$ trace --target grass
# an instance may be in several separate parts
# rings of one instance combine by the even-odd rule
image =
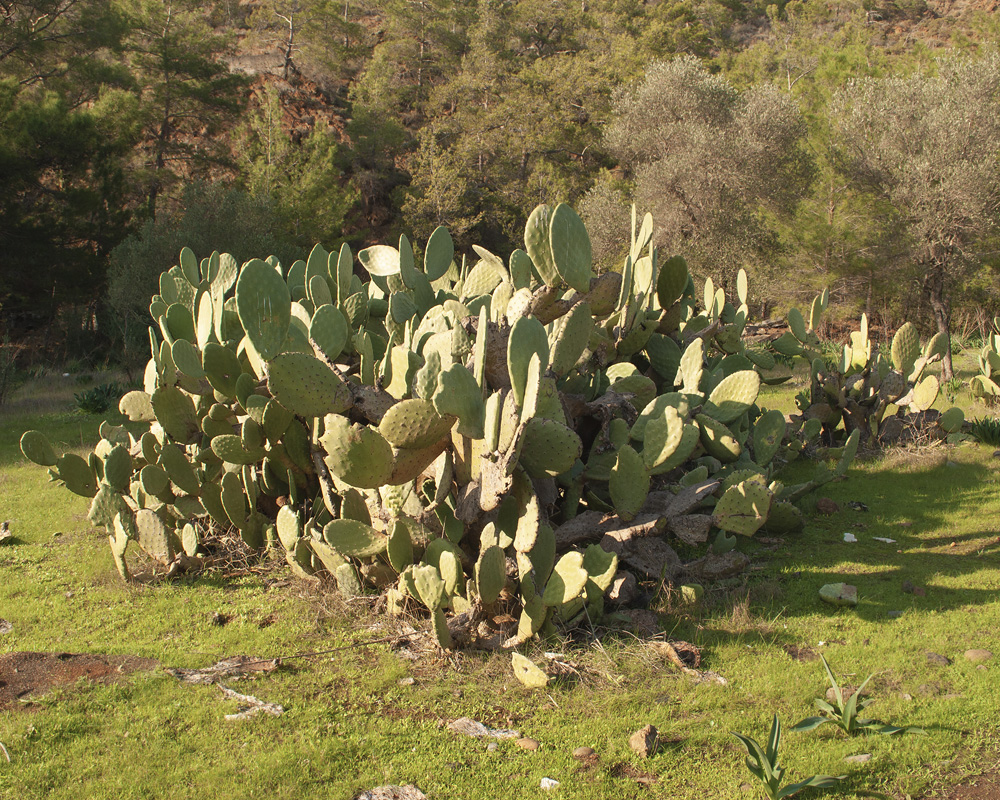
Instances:
[[[222,718],[237,707],[213,686],[188,686],[160,671],[137,674],[111,686],[79,683],[36,700],[34,711],[0,712],[0,740],[10,752],[11,764],[0,756],[0,797],[44,798],[230,797],[353,798],[359,791],[382,784],[416,783],[429,798],[544,797],[539,785],[544,776],[561,782],[552,794],[561,798],[753,798],[735,730],[762,740],[777,712],[786,728],[812,712],[812,698],[823,694],[827,678],[816,654],[822,653],[846,684],[879,672],[869,686],[875,699],[870,715],[894,724],[925,728],[927,736],[849,738],[828,726],[814,733],[787,733],[781,747],[789,781],[815,773],[846,774],[824,797],[867,798],[873,792],[915,798],[1000,762],[1000,724],[996,716],[996,670],[1000,668],[1000,495],[991,447],[936,448],[894,454],[853,467],[847,480],[823,487],[843,510],[827,518],[813,513],[814,498],[803,501],[807,530],[784,539],[757,539],[739,545],[751,555],[753,567],[746,575],[709,588],[699,606],[685,606],[662,590],[653,600],[667,634],[703,648],[703,667],[723,675],[727,683],[696,683],[632,637],[547,643],[577,665],[579,677],[555,683],[544,693],[525,690],[510,674],[509,657],[500,654],[448,654],[413,647],[416,660],[384,641],[392,632],[366,605],[352,606],[291,580],[285,570],[269,566],[234,575],[210,572],[171,583],[127,586],[119,582],[104,536],[86,523],[87,501],[48,483],[44,470],[23,462],[16,442],[25,427],[41,426],[60,447],[85,448],[95,438],[99,419],[69,412],[74,384],[20,388],[36,399],[0,421],[0,518],[12,520],[13,544],[0,545],[0,616],[14,627],[0,636],[0,650],[134,654],[158,659],[166,667],[203,667],[238,653],[265,658],[332,649],[320,656],[288,658],[276,673],[231,685],[239,691],[283,705],[284,716],[228,722]],[[518,749],[510,740],[490,750],[486,742],[457,737],[444,726],[456,717],[469,716],[495,727],[514,727],[542,743],[537,753]],[[853,610],[820,603],[817,590],[825,583],[847,581],[858,587],[860,602]],[[651,759],[641,759],[627,748],[629,734],[650,722],[658,727],[662,749]],[[962,654],[973,646],[997,651],[998,658],[982,669],[968,662]],[[594,747],[599,759],[589,766],[571,758],[575,746]],[[947,668],[928,662],[927,651],[953,659]],[[873,756],[865,765],[843,760],[861,752]],[[866,504],[868,513],[849,509],[849,501]],[[213,624],[213,614],[226,615],[226,625]]]

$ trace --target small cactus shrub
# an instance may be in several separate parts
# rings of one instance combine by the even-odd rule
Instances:
[[[746,565],[735,541],[760,531],[789,532],[802,526],[796,499],[847,469],[859,441],[826,419],[787,419],[756,404],[776,359],[770,350],[746,350],[741,337],[748,318],[746,273],[740,272],[734,299],[707,280],[699,292],[683,258],[662,259],[652,244],[653,218],[632,219],[632,245],[620,271],[594,275],[588,231],[570,206],[540,206],[529,216],[522,248],[502,257],[475,245],[472,258],[457,255],[447,229],[436,229],[419,254],[407,238],[354,253],[346,245],[330,253],[318,244],[306,260],[283,266],[274,258],[239,263],[219,252],[200,260],[186,247],[151,301],[150,352],[143,388],[123,394],[118,408],[142,430],[106,425],[90,458],[56,453],[42,434],[29,430],[21,440],[22,453],[73,492],[91,498],[90,521],[106,530],[117,569],[128,580],[127,550],[136,545],[170,572],[197,567],[208,529],[237,530],[248,548],[281,553],[295,575],[332,580],[345,595],[381,593],[390,614],[423,609],[441,646],[517,646],[535,636],[603,616],[606,594],[621,571],[680,583],[682,573],[710,580],[712,563]],[[813,450],[837,463],[805,484],[786,485],[774,477],[786,464]],[[777,352],[809,344],[824,298],[806,324],[799,314]],[[685,566],[671,547],[674,539],[705,555]],[[816,449],[821,424],[839,437],[840,449]]]

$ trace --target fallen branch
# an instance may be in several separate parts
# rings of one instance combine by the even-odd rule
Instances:
[[[6,748],[2,742],[0,742],[0,749],[3,753],[9,763],[11,763],[11,759],[9,753]]]
[[[233,699],[250,706],[235,714],[224,715],[227,721],[246,719],[260,713],[264,713],[280,717],[284,712],[284,708],[278,704],[264,702],[252,696],[238,693],[219,683],[218,687],[228,698]]]

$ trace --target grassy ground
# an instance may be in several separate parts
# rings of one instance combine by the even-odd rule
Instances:
[[[695,682],[629,635],[546,644],[575,664],[579,675],[533,693],[513,679],[506,656],[474,653],[448,655],[383,642],[394,634],[365,606],[351,607],[290,580],[281,568],[245,569],[232,576],[213,572],[171,583],[125,587],[118,578],[104,537],[86,522],[87,501],[48,483],[44,470],[22,462],[15,445],[23,429],[38,425],[65,448],[94,442],[98,419],[67,412],[73,393],[53,377],[51,385],[28,385],[13,402],[20,410],[0,421],[0,518],[11,520],[16,540],[0,547],[0,616],[13,627],[0,637],[0,652],[55,651],[145,655],[168,667],[204,667],[237,653],[266,658],[323,650],[324,655],[286,659],[283,669],[231,687],[286,708],[284,716],[226,722],[237,705],[213,686],[188,686],[161,671],[138,673],[113,685],[74,684],[33,701],[32,710],[0,711],[0,738],[12,761],[0,760],[0,797],[37,798],[253,797],[346,798],[375,785],[415,783],[431,798],[541,797],[543,776],[560,781],[553,795],[565,798],[758,798],[731,729],[764,739],[773,713],[787,726],[812,713],[812,700],[826,689],[821,652],[846,683],[858,683],[873,671],[871,713],[886,721],[923,727],[927,736],[849,738],[827,726],[811,734],[786,733],[782,750],[791,782],[816,772],[849,776],[829,797],[924,797],[1000,761],[1000,730],[995,701],[1000,665],[1000,499],[992,447],[933,448],[863,463],[823,492],[844,509],[830,517],[815,514],[809,498],[806,531],[786,538],[740,543],[754,560],[750,573],[712,588],[694,609],[661,591],[653,598],[666,634],[703,648],[703,667],[724,677],[727,684]],[[446,723],[466,715],[496,727],[513,727],[541,743],[534,753],[503,740],[495,747],[448,732]],[[818,587],[837,580],[856,584],[861,603],[851,610],[821,604]],[[630,753],[627,736],[649,722],[659,728],[662,748],[649,760]],[[996,658],[979,668],[963,657],[974,646],[994,650]],[[581,744],[596,749],[597,760],[581,764],[570,753]],[[947,667],[930,662],[928,651],[951,659]],[[859,753],[872,755],[866,764],[844,762]],[[847,501],[866,503],[868,512],[851,510]]]

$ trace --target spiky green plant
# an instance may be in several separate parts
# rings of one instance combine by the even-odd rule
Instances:
[[[832,788],[847,776],[836,776],[816,775],[799,782],[782,786],[785,769],[780,766],[778,752],[781,736],[781,727],[778,715],[774,714],[766,748],[762,747],[756,740],[735,732],[730,732],[742,744],[747,753],[745,762],[748,769],[757,779],[768,800],[779,800],[790,797],[807,788]]]
[[[983,417],[972,420],[970,424],[970,434],[978,441],[996,447],[1000,447],[1000,418],[994,417]]]
[[[882,723],[878,721],[859,717],[858,713],[864,710],[873,700],[863,699],[863,691],[875,674],[869,675],[862,684],[846,696],[844,690],[838,683],[825,657],[820,655],[829,682],[835,697],[835,704],[831,704],[824,698],[815,698],[815,704],[821,712],[821,716],[809,717],[798,722],[791,730],[799,732],[810,731],[828,723],[835,724],[848,734],[873,732],[885,735],[893,735],[905,733],[925,733],[922,729],[911,727],[898,727]]]

